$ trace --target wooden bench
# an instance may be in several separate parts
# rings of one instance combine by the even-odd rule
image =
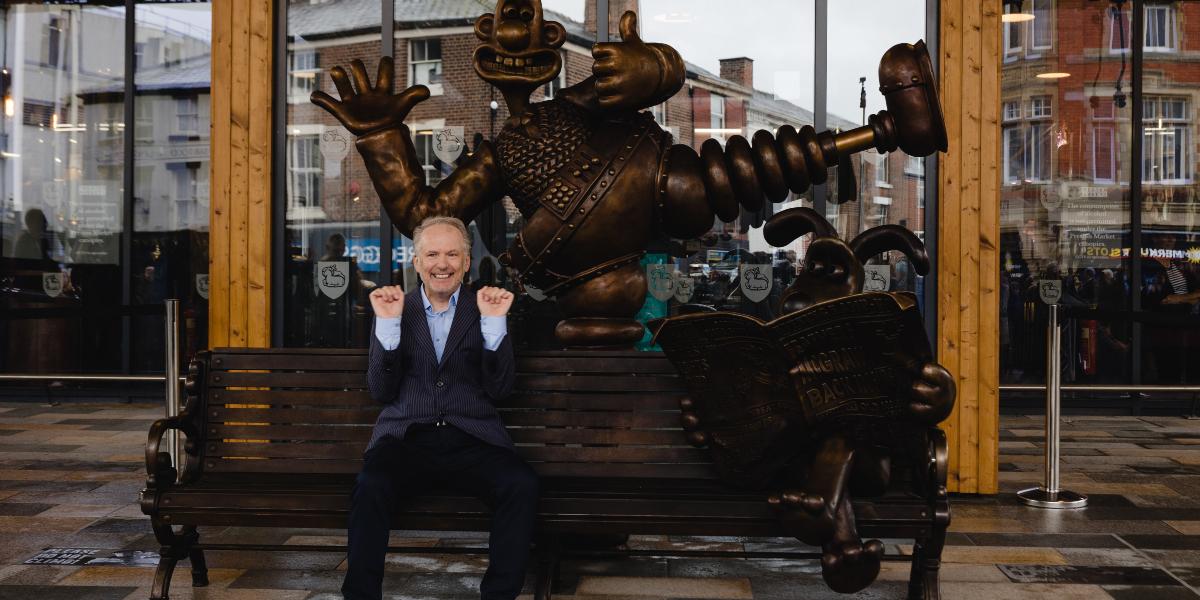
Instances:
[[[186,406],[181,415],[152,424],[146,450],[148,480],[140,501],[162,546],[151,598],[166,599],[175,563],[190,557],[194,587],[207,584],[204,549],[346,550],[342,547],[206,544],[198,537],[197,526],[239,526],[345,528],[351,487],[380,405],[370,399],[365,382],[366,354],[363,350],[221,349],[203,353],[188,367]],[[498,408],[519,452],[543,478],[536,553],[538,572],[536,597],[548,599],[560,556],[584,553],[558,541],[575,534],[634,534],[778,537],[782,533],[763,493],[737,490],[718,482],[706,451],[689,446],[678,423],[683,386],[670,363],[658,353],[572,351],[519,355],[516,391]],[[897,468],[893,490],[880,499],[855,501],[856,522],[863,537],[914,539],[914,556],[886,556],[885,560],[912,560],[909,598],[938,599],[938,568],[950,513],[945,490],[946,442],[938,430],[928,431],[928,453],[909,469]],[[393,528],[403,530],[488,531],[490,518],[485,505],[474,499],[447,493],[423,496],[397,508]],[[170,428],[184,432],[182,471],[178,478],[161,441]],[[701,556],[818,558],[819,553],[695,552]],[[626,554],[689,556],[689,552],[627,550]],[[452,552],[446,548],[388,548],[400,552]]]

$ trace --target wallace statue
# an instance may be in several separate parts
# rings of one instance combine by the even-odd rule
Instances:
[[[525,225],[500,260],[524,282],[555,298],[564,316],[555,332],[564,345],[581,347],[630,346],[643,336],[643,326],[633,318],[644,302],[648,285],[639,260],[654,237],[692,238],[710,230],[714,215],[727,222],[738,218],[739,206],[756,211],[766,199],[776,203],[826,180],[828,168],[850,164],[846,157],[873,147],[883,153],[899,148],[914,156],[924,156],[946,147],[946,137],[924,43],[895,45],[885,56],[879,72],[888,109],[870,117],[868,125],[840,134],[783,126],[774,133],[759,130],[749,140],[735,135],[724,145],[709,139],[699,151],[675,143],[644,109],[661,103],[683,88],[685,73],[684,61],[671,46],[641,41],[634,12],[625,13],[620,22],[621,41],[594,44],[592,76],[542,102],[530,103],[531,93],[560,74],[566,32],[560,23],[545,20],[539,0],[498,0],[495,11],[478,17],[473,28],[480,42],[472,58],[477,75],[501,91],[511,114],[493,143],[486,141],[448,177],[435,187],[427,186],[404,120],[412,108],[430,95],[420,84],[394,94],[392,59],[381,59],[373,86],[362,61],[330,70],[341,100],[317,90],[311,100],[331,113],[351,132],[391,221],[407,236],[425,218],[435,215],[455,216],[468,223],[490,205],[509,195],[524,218]]]

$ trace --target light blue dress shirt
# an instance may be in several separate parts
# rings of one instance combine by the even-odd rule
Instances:
[[[436,313],[422,285],[420,291],[428,326],[439,363],[441,360],[456,310],[461,285],[452,295],[447,309]],[[494,352],[499,346],[507,332],[507,322],[505,316],[481,316],[480,323],[485,349]],[[401,318],[388,318],[376,317],[376,336],[385,350],[393,350],[398,347],[401,339]]]

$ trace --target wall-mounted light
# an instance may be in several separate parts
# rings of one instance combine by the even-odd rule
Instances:
[[[1030,21],[1035,19],[1035,15],[1030,12],[1024,12],[1022,0],[1004,0],[1004,12],[1001,18],[1004,23],[1013,23]]]

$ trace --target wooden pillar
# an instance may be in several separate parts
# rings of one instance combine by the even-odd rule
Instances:
[[[949,436],[949,490],[966,493],[996,493],[998,489],[999,319],[999,182],[1001,3],[997,1],[941,0],[940,49],[941,98],[948,131],[949,151],[941,160],[939,171],[938,351],[940,360],[954,375],[959,389],[955,411],[943,426]]]
[[[270,345],[271,172],[272,68],[273,0],[219,0],[212,3],[213,26],[211,100],[210,257],[209,346],[266,347]]]

